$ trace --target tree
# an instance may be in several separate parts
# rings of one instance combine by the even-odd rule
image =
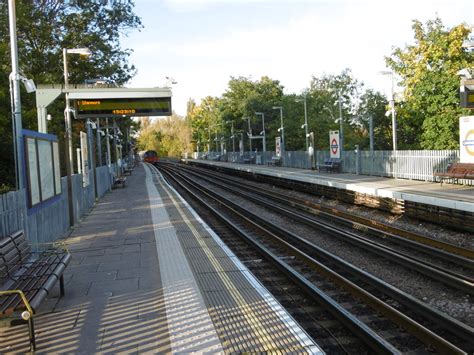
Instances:
[[[137,145],[139,150],[155,150],[160,157],[180,157],[185,155],[183,154],[192,152],[191,133],[191,128],[186,120],[174,113],[172,116],[159,118],[143,127],[138,138]]]
[[[387,101],[385,97],[380,93],[370,89],[367,89],[360,97],[360,102],[357,108],[356,115],[354,118],[358,128],[355,133],[358,137],[358,143],[361,149],[368,149],[370,146],[370,118],[372,118],[374,141],[374,150],[390,150],[391,148],[392,137],[391,120],[385,116]]]
[[[235,131],[248,132],[247,120],[242,119],[248,117],[250,118],[252,132],[260,133],[262,129],[262,125],[261,118],[256,117],[255,112],[262,112],[265,116],[265,129],[267,133],[268,148],[271,149],[274,141],[276,129],[279,125],[280,117],[271,107],[281,104],[283,97],[283,87],[278,80],[274,80],[264,75],[260,80],[254,81],[249,78],[242,77],[236,78],[232,77],[228,84],[228,88],[222,96],[220,103],[220,112],[224,121],[233,121]],[[262,149],[261,142],[254,141],[252,144],[254,148]],[[226,129],[230,133],[228,128]]]
[[[359,140],[356,131],[358,131],[357,122],[357,111],[360,100],[360,93],[364,85],[353,77],[350,69],[346,69],[337,75],[324,75],[319,78],[313,76],[308,92],[308,96],[311,103],[308,107],[309,126],[314,127],[315,139],[315,145],[317,149],[329,149],[329,142],[328,135],[330,130],[340,130],[339,117],[339,96],[341,101],[341,108],[343,120],[344,140],[344,149],[352,149],[355,144],[359,144]]]
[[[464,67],[473,68],[474,64],[474,56],[463,50],[462,43],[471,31],[467,25],[461,24],[447,30],[439,17],[424,24],[417,20],[413,21],[412,27],[414,32],[415,44],[400,48],[395,48],[390,57],[386,57],[387,64],[401,79],[399,84],[404,88],[401,107],[398,111],[398,118],[400,135],[404,146],[408,148],[441,149],[459,149],[458,117],[468,112],[459,108],[459,79],[455,73]]]
[[[129,50],[120,47],[120,36],[132,29],[141,28],[141,21],[133,12],[134,4],[132,0],[113,1],[77,0],[16,0],[19,65],[24,75],[33,79],[38,84],[63,83],[62,60],[62,48],[89,47],[93,54],[89,59],[85,60],[75,56],[68,57],[71,83],[82,83],[87,79],[99,77],[112,80],[119,85],[127,82],[135,73],[135,68],[128,64]],[[0,7],[0,99],[0,125],[5,131],[0,130],[5,143],[11,142],[11,130],[8,126],[10,121],[8,76],[11,70],[10,64],[8,14],[7,2],[1,2]],[[34,95],[28,95],[22,91],[23,128],[37,129]],[[48,132],[57,134],[61,142],[64,131],[64,123],[63,116],[64,104],[59,101],[47,108],[54,118],[49,124]],[[0,169],[0,181],[12,182],[8,179],[13,176],[12,151],[12,144],[2,144],[0,151],[2,158],[2,168],[5,161],[8,165],[7,171]],[[78,130],[83,129],[83,122],[75,121],[73,127],[75,140],[74,145],[78,146]]]

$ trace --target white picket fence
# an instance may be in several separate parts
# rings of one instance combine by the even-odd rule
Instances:
[[[441,150],[437,151],[429,150],[400,150],[398,151],[374,151],[373,153],[369,151],[344,151],[342,155],[342,172],[349,173],[389,177],[401,179],[406,179],[426,181],[436,181],[436,178],[432,175],[436,172],[446,172],[448,164],[459,161],[459,150]],[[239,163],[243,162],[252,156],[260,156],[260,158],[254,160],[266,164],[276,153],[268,150],[266,153],[258,152],[245,152],[243,156],[238,153],[227,153],[224,158],[220,157],[220,153],[212,152],[206,157],[209,159],[214,159],[218,156],[222,160]],[[282,166],[297,168],[311,168],[310,161],[307,153],[300,151],[288,151],[283,154]],[[316,165],[323,163],[325,159],[329,158],[329,151],[315,151]],[[458,180],[458,184],[474,185],[473,180]],[[200,153],[198,158],[202,158],[207,153]]]

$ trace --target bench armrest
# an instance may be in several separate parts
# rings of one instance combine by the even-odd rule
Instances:
[[[5,296],[17,294],[19,295],[26,308],[29,313],[30,314],[24,316],[28,317],[25,319],[22,313],[22,317],[26,320],[29,319],[34,313],[32,308],[25,295],[22,290],[7,290],[3,291],[0,291],[0,296]]]

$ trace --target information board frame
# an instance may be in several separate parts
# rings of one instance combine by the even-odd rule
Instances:
[[[111,118],[133,117],[150,116],[170,116],[172,113],[171,97],[137,97],[133,98],[104,98],[82,99],[74,100],[75,112],[76,118],[81,119],[106,117]]]
[[[35,131],[23,130],[24,152],[25,156],[24,163],[24,171],[27,190],[28,212],[30,213],[58,199],[62,193],[61,182],[61,176],[59,162],[59,147],[57,138],[55,135],[40,133]]]

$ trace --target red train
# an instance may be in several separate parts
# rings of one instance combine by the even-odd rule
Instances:
[[[157,151],[149,150],[145,152],[143,156],[143,159],[145,162],[152,163],[152,164],[158,162],[158,156],[156,152]]]

